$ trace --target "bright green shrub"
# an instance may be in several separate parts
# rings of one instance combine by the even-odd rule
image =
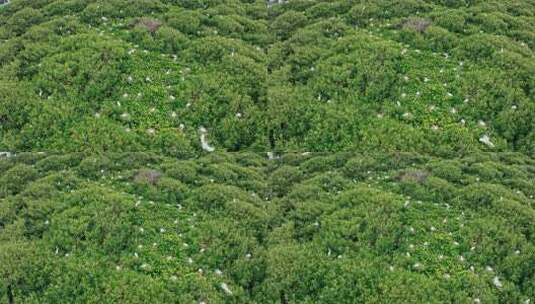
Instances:
[[[112,166],[111,161],[105,156],[100,156],[96,155],[94,156],[89,156],[85,158],[80,162],[79,169],[81,176],[91,178],[96,178],[106,173]]]
[[[191,35],[195,35],[200,29],[202,15],[198,11],[178,10],[172,10],[166,14],[166,22],[168,26],[172,27],[185,34]]]
[[[294,29],[304,25],[307,21],[305,14],[292,11],[289,11],[277,17],[272,23],[272,27],[278,37],[279,37],[283,40],[289,38],[294,30]]]
[[[295,167],[287,166],[283,166],[274,171],[271,175],[271,182],[273,186],[273,191],[274,195],[279,196],[286,194],[289,190],[292,184],[298,182],[302,178],[302,174],[299,168]]]
[[[26,7],[14,13],[10,18],[6,20],[6,25],[9,29],[12,36],[16,36],[20,35],[29,28],[36,25],[44,20],[43,14],[38,10],[34,9],[30,7]]]
[[[13,195],[19,193],[29,183],[33,181],[37,178],[39,174],[37,170],[32,166],[21,164],[19,164],[2,173],[0,180],[0,196],[5,197],[9,195]]]
[[[166,53],[176,53],[184,49],[189,42],[186,36],[178,31],[170,27],[163,26],[158,29],[156,33],[156,39],[160,41],[162,46],[161,50]]]

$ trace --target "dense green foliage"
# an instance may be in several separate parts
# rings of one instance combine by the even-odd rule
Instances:
[[[472,151],[491,149],[478,141],[487,134],[496,150],[535,151],[535,2],[523,0],[493,1],[401,1],[313,1],[295,0],[268,8],[263,0],[191,0],[187,1],[155,0],[132,1],[15,0],[0,10],[0,71],[2,107],[0,111],[0,149],[21,151],[153,151],[173,155],[199,150],[198,129],[204,125],[216,149],[228,150],[285,151],[395,150],[429,152],[457,150]]]
[[[0,299],[4,300],[9,285],[19,303],[189,303],[201,301],[208,303],[356,303],[436,303],[441,302],[468,303],[478,299],[484,303],[520,303],[535,296],[535,187],[535,161],[519,154],[478,154],[456,159],[435,158],[412,153],[369,155],[346,153],[319,155],[286,154],[274,161],[253,153],[215,153],[196,159],[178,160],[144,152],[99,156],[84,154],[23,154],[0,161],[0,246],[1,264]],[[223,282],[232,294],[225,294]]]
[[[290,0],[268,5],[265,0],[14,0],[0,7],[0,303],[529,303],[535,300],[535,4],[534,0]]]

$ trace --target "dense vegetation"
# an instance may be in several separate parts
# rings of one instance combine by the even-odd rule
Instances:
[[[373,156],[350,153],[327,155],[287,154],[278,159],[268,160],[262,155],[250,153],[215,153],[193,160],[181,160],[145,153],[95,155],[79,154],[46,155],[33,153],[20,155],[0,161],[0,224],[1,290],[4,298],[8,287],[22,303],[222,303],[356,303],[433,303],[444,302],[521,303],[535,297],[535,187],[535,161],[520,154],[478,154],[456,159],[433,158],[413,153],[377,154]]]
[[[479,141],[486,134],[493,150],[535,151],[535,55],[535,3],[531,1],[395,1],[295,1],[267,8],[265,1],[213,0],[145,0],[141,1],[15,0],[0,10],[0,71],[3,106],[0,113],[0,144],[5,150],[28,151],[158,151],[168,155],[199,149],[198,130],[203,125],[217,150],[299,150],[322,151],[394,149],[431,152],[456,150],[469,151],[490,149]]]
[[[0,184],[0,302],[15,303],[528,303],[535,300],[535,6],[534,0],[290,0],[267,4],[265,0],[13,0],[0,7],[0,152]]]

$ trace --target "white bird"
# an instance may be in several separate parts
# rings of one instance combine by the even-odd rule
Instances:
[[[200,138],[202,149],[208,152],[212,152],[215,151],[215,148],[209,144],[206,137],[207,135],[207,131],[204,127],[200,127],[199,130],[200,134]]]
[[[13,154],[10,152],[3,151],[5,152],[0,152],[0,157],[4,157],[8,158],[12,156]]]
[[[503,287],[503,286],[498,276],[495,276],[493,279],[493,283],[496,287],[497,288],[499,289]]]
[[[492,148],[493,147],[495,146],[494,143],[492,143],[489,136],[485,134],[486,135],[481,136],[479,140],[482,143]]]
[[[220,288],[221,286],[221,288],[226,294],[230,295],[234,294],[232,292],[226,283],[221,283]]]

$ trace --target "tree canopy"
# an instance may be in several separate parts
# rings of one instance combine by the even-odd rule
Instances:
[[[531,303],[535,298],[535,3],[530,0],[373,0],[13,0],[0,5],[0,303],[10,303]]]

